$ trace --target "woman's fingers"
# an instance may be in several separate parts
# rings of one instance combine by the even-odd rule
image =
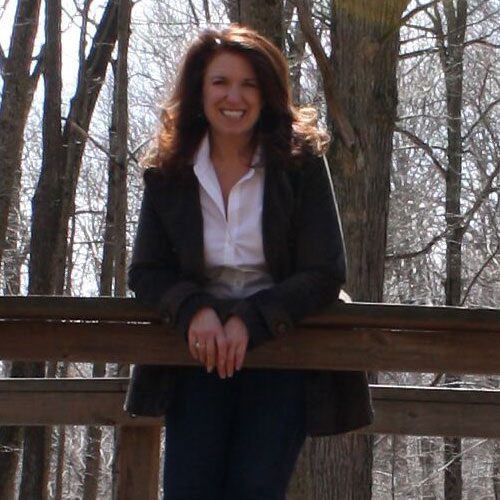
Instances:
[[[215,311],[211,308],[203,308],[195,314],[190,323],[188,334],[188,348],[193,358],[205,366],[209,372],[212,371],[216,363],[216,351],[215,338],[224,334],[222,325]]]
[[[237,316],[231,316],[224,326],[224,330],[228,345],[228,356],[224,367],[227,375],[231,377],[233,375],[235,370],[240,370],[243,364],[244,359],[248,343],[248,333],[245,323]]]
[[[206,367],[209,373],[216,367],[220,378],[232,377],[235,371],[240,370],[243,365],[248,343],[248,333],[245,323],[237,316],[231,316],[223,327],[214,309],[204,308],[197,312],[191,321],[188,333],[188,339],[189,349],[192,357]]]
[[[225,370],[228,377],[232,377],[234,373],[235,367],[235,359],[236,347],[235,345],[231,345],[231,346],[228,350],[228,354],[227,359],[225,365]]]
[[[239,346],[240,347],[236,349],[234,358],[235,360],[235,370],[237,371],[241,370],[242,366],[243,366],[244,360],[246,354],[247,344]]]
[[[199,343],[197,343],[198,341],[194,339],[189,339],[188,341],[188,345],[191,356],[196,360],[199,360],[199,351],[198,347]]]
[[[224,332],[220,335],[216,336],[215,340],[217,349],[217,369],[219,377],[223,379],[228,375],[226,368],[226,363],[228,358],[228,354],[229,344],[226,336]]]

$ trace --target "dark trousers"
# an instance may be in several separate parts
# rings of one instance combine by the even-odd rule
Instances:
[[[305,438],[305,412],[303,374],[299,372],[278,370],[242,370],[229,379],[222,380],[215,374],[207,374],[200,368],[194,373],[183,377],[179,382],[177,399],[166,420],[166,437],[164,487],[165,500],[284,500],[287,486],[295,463]]]

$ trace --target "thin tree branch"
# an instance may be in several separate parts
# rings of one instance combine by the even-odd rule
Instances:
[[[436,4],[442,0],[433,0],[425,4],[417,6],[417,7],[401,18],[400,26],[402,26],[410,19],[420,12]]]
[[[494,107],[500,103],[500,97],[492,102],[483,110],[478,118],[470,128],[469,130],[463,137],[464,140],[467,140],[477,126]]]
[[[334,75],[327,56],[316,33],[311,20],[311,10],[307,0],[295,0],[299,22],[306,41],[309,45],[314,55],[323,80],[323,86],[330,113],[338,130],[343,143],[350,152],[353,149],[356,141],[355,133],[349,120],[342,109],[336,89],[336,84]]]
[[[482,445],[488,440],[482,439],[469,447],[463,450],[459,453],[453,456],[453,458],[434,471],[416,485],[411,488],[419,488],[437,475],[439,474],[453,463],[463,457],[465,454]]]
[[[481,206],[484,201],[494,190],[492,190],[493,183],[495,179],[500,172],[500,160],[498,160],[496,165],[493,171],[488,177],[488,179],[483,188],[477,197],[472,207],[464,214],[463,219],[462,232],[465,232],[474,216]]]
[[[205,20],[207,24],[210,24],[211,22],[211,18],[209,2],[208,0],[203,0],[203,4],[205,16]]]
[[[414,57],[420,57],[418,56],[433,54],[438,52],[438,48],[432,47],[434,48],[430,48],[422,49],[406,53],[399,54],[399,59],[408,59]]]
[[[43,70],[45,57],[45,44],[41,48],[39,53],[36,58],[36,63],[30,76],[31,92],[34,92],[37,85],[40,77]]]
[[[403,253],[399,254],[389,254],[385,256],[385,260],[398,260],[414,258],[421,255],[429,253],[434,245],[445,236],[445,231],[433,237],[422,249],[416,251]]]
[[[194,5],[192,0],[189,0],[189,4],[194,20],[196,26],[199,27],[200,25],[199,17],[198,16]]]
[[[471,290],[478,280],[483,272],[488,266],[491,262],[500,252],[500,242],[497,242],[496,248],[483,263],[482,265],[469,284],[466,290],[460,303],[460,307],[464,305],[471,291]]]
[[[409,131],[400,127],[396,126],[394,130],[405,136],[411,140],[414,144],[420,148],[429,156],[432,161],[433,165],[437,168],[440,174],[445,178],[446,171],[437,158],[434,153],[431,147],[416,135]]]
[[[108,158],[112,157],[109,149],[102,145],[95,139],[85,130],[74,121],[63,117],[63,120],[69,122],[70,127],[74,130],[85,139],[90,141],[96,148],[105,153]]]
[[[430,387],[434,387],[438,385],[444,376],[446,374],[442,373],[438,373],[433,380],[430,385]]]

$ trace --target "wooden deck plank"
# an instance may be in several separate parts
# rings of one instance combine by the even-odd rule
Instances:
[[[442,372],[481,374],[500,374],[500,331],[435,331],[391,330],[376,328],[349,328],[301,327],[287,333],[284,337],[267,343],[248,353],[245,364],[249,367],[386,371]],[[29,321],[3,320],[0,329],[0,359],[41,361],[46,360],[63,360],[77,362],[101,362],[188,365],[196,364],[189,355],[183,339],[160,324],[108,323]]]
[[[353,327],[371,327],[397,329],[425,329],[429,330],[498,331],[500,327],[500,309],[454,307],[368,303],[337,303],[321,314],[303,321],[304,326]],[[0,318],[8,319],[55,320],[78,320],[160,322],[159,314],[152,309],[144,306],[133,298],[37,296],[0,296]]]

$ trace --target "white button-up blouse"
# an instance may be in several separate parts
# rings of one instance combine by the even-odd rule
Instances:
[[[204,249],[205,267],[208,280],[207,291],[220,298],[244,298],[262,289],[272,286],[273,282],[267,270],[263,248],[262,229],[262,214],[265,170],[259,166],[260,152],[258,148],[252,160],[251,169],[234,185],[229,194],[226,217],[223,197],[213,164],[210,158],[210,146],[208,135],[202,141],[195,157],[194,171],[199,183],[199,191],[203,222]]]

